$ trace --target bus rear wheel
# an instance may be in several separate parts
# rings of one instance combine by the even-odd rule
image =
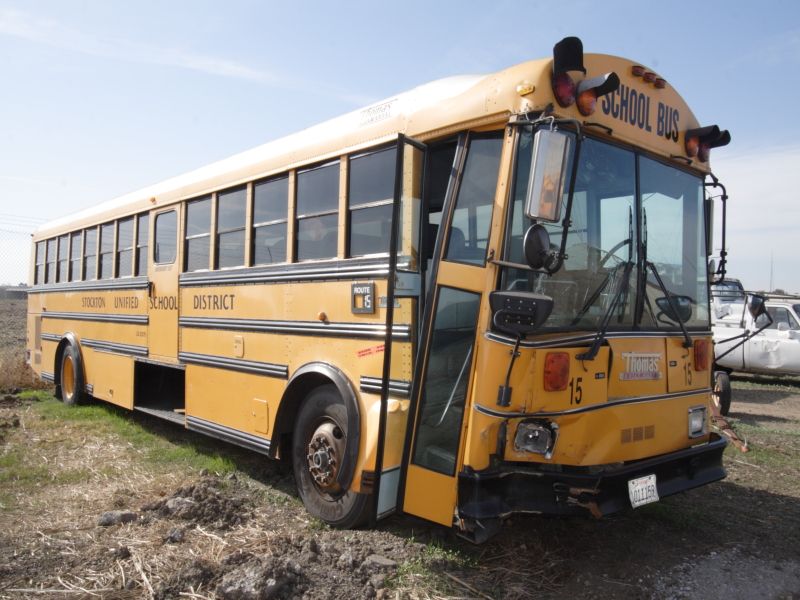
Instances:
[[[298,491],[308,513],[332,526],[340,528],[351,528],[363,523],[368,515],[370,497],[341,487],[336,481],[339,477],[348,438],[346,406],[334,385],[324,385],[311,391],[304,401],[295,423],[292,445],[293,468]]]
[[[76,346],[70,343],[64,348],[61,358],[61,364],[59,372],[59,385],[62,401],[68,405],[72,405],[84,403],[87,398],[85,391],[85,382],[83,368],[80,353]]]

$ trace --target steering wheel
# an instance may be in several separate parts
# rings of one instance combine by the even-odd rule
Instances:
[[[613,256],[615,256],[615,253],[624,246],[630,243],[631,239],[629,238],[616,243],[610,250],[609,249],[606,253],[598,263],[598,270],[603,268],[608,260]]]

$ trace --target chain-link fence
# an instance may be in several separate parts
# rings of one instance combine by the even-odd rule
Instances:
[[[35,384],[35,380],[25,361],[26,339],[27,284],[31,244],[31,233],[40,220],[31,218],[13,216],[0,213],[0,392],[19,387],[28,387]]]

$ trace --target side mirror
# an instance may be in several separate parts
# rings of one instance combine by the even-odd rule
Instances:
[[[677,322],[685,323],[692,317],[692,298],[682,295],[674,295],[668,298],[664,297],[656,298],[655,301],[659,309],[671,320]]]
[[[781,322],[777,324],[777,330],[782,332],[786,332],[790,330],[790,326],[789,323],[785,322]]]
[[[529,266],[535,269],[541,269],[547,264],[550,250],[550,238],[549,234],[543,225],[537,223],[530,226],[526,232],[523,239],[523,254]]]
[[[713,281],[713,279],[716,274],[716,262],[714,259],[710,259],[708,263],[708,272],[707,270],[709,280]]]
[[[767,314],[767,309],[765,303],[765,299],[763,296],[756,294],[752,294],[748,303],[748,310],[753,319],[756,320],[762,315]]]
[[[533,154],[526,197],[525,212],[526,216],[530,218],[552,222],[557,222],[560,218],[562,198],[566,181],[566,174],[571,138],[566,134],[551,130],[539,130],[534,135]]]

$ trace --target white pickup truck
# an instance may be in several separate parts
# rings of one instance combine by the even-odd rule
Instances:
[[[727,392],[729,406],[730,389],[727,374],[733,371],[778,375],[800,375],[800,298],[792,296],[778,296],[770,295],[763,297],[763,309],[753,310],[751,305],[753,296],[746,294],[739,283],[732,279],[714,289],[712,308],[714,312],[713,332],[716,370],[720,372],[717,377],[716,384],[722,397],[720,404],[721,414],[727,414],[724,398]],[[739,285],[739,290],[735,290],[735,284]]]

